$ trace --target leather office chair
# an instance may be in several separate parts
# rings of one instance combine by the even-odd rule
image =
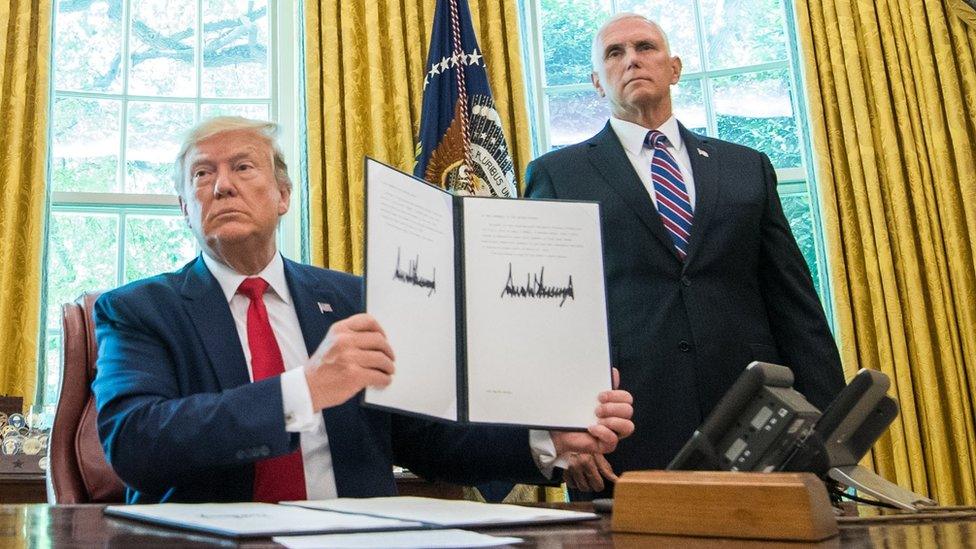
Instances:
[[[95,417],[96,413],[91,383],[95,376],[97,351],[92,314],[94,303],[102,292],[90,292],[82,295],[75,302],[62,305],[62,336],[63,364],[60,394],[49,442],[48,496],[52,503],[111,503],[124,501],[124,485],[107,462],[97,432]]]

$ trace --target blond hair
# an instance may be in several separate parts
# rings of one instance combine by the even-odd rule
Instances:
[[[237,116],[219,116],[204,120],[186,132],[181,147],[174,164],[174,187],[178,195],[182,196],[186,180],[186,158],[190,150],[202,141],[222,133],[234,131],[248,131],[265,140],[273,152],[273,162],[275,179],[280,186],[291,190],[292,183],[288,173],[283,153],[277,141],[279,126],[275,122],[249,119]]]

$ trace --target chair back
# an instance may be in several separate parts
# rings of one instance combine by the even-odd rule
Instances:
[[[63,356],[61,388],[49,442],[48,496],[52,503],[64,504],[81,503],[112,503],[124,501],[124,486],[107,461],[97,433],[95,405],[91,387],[96,371],[97,345],[94,335],[93,306],[101,292],[88,292],[79,297],[76,301],[62,305],[62,342]]]

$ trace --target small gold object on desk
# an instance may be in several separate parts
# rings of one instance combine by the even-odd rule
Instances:
[[[815,476],[808,473],[771,473],[676,471],[636,471],[624,473],[616,484],[611,525],[613,532],[709,537],[745,538],[766,540],[819,541],[838,535],[837,523],[824,484]]]
[[[22,400],[18,397],[0,397],[0,434],[0,474],[24,474],[33,475],[42,474],[47,470],[48,460],[46,453],[48,441],[48,429],[43,416],[31,407],[28,413],[21,413]]]

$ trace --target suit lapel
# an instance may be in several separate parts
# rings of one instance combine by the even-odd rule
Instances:
[[[218,283],[204,263],[202,257],[198,257],[187,273],[181,291],[184,301],[184,308],[190,317],[208,355],[221,389],[227,389],[240,386],[250,382],[246,362],[230,308]]]
[[[286,278],[309,357],[313,354],[321,342],[332,323],[338,320],[337,314],[333,307],[337,307],[334,291],[322,282],[304,274],[293,261],[285,259],[284,264]]]
[[[308,276],[295,262],[284,260],[286,278],[309,356],[313,355],[333,323],[348,316],[350,312],[342,309],[345,299],[340,300],[335,291],[324,278]],[[355,474],[357,463],[357,442],[361,439],[364,426],[358,397],[354,397],[341,405],[332,407],[323,411],[337,492],[340,497],[351,494],[356,483]]]
[[[602,131],[589,141],[589,157],[599,173],[603,175],[609,186],[615,190],[654,236],[678,258],[671,238],[664,227],[659,214],[654,207],[653,201],[638,176],[634,171],[631,163],[611,126],[608,122]]]
[[[694,180],[696,199],[693,222],[688,247],[688,254],[685,260],[685,265],[689,264],[693,259],[701,245],[709,223],[713,215],[720,189],[720,180],[715,151],[706,137],[701,139],[679,123],[679,128],[683,140],[687,149]]]

